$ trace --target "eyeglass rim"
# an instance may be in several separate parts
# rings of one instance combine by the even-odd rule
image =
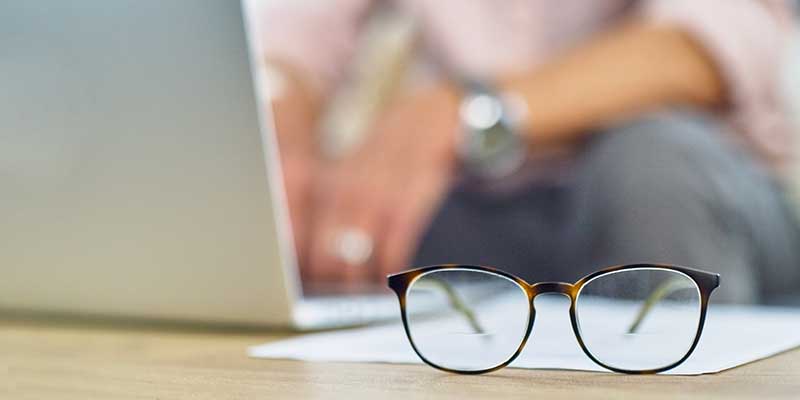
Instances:
[[[421,360],[432,367],[448,372],[462,374],[481,374],[495,371],[506,367],[518,357],[529,339],[535,319],[535,308],[532,300],[541,293],[560,293],[570,298],[569,313],[573,332],[583,352],[595,363],[614,372],[629,374],[653,374],[666,371],[676,367],[686,361],[697,347],[704,327],[710,295],[719,285],[719,274],[683,266],[657,263],[637,263],[606,267],[585,276],[572,284],[563,282],[539,282],[531,284],[521,278],[494,267],[486,266],[458,264],[445,264],[425,266],[404,271],[387,276],[388,287],[396,293],[400,305],[401,317],[406,335],[414,351]],[[643,370],[632,370],[614,367],[601,361],[591,353],[581,336],[576,314],[576,302],[583,286],[598,277],[612,273],[645,268],[679,272],[687,276],[694,282],[700,293],[700,315],[696,334],[689,349],[678,361],[662,367]],[[516,351],[505,361],[495,366],[478,370],[462,370],[444,367],[428,360],[418,349],[411,335],[406,309],[406,297],[408,290],[416,280],[429,273],[445,270],[465,270],[496,274],[517,284],[528,297],[529,311],[526,331]]]

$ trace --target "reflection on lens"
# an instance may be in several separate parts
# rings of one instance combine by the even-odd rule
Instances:
[[[530,309],[527,294],[516,282],[500,275],[488,272],[460,269],[448,269],[423,274],[412,283],[406,294],[406,313],[409,336],[420,355],[431,363],[443,368],[462,371],[479,371],[489,369],[502,364],[512,357],[524,339],[528,326]]]
[[[637,371],[660,369],[679,361],[689,352],[698,330],[701,311],[701,301],[699,289],[692,279],[680,272],[655,268],[638,268],[613,272],[596,277],[584,284],[578,295],[575,312],[581,337],[587,349],[598,361],[611,367],[624,370]]]

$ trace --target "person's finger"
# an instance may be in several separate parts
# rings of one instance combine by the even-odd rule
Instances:
[[[309,235],[310,240],[309,249],[309,264],[310,278],[317,283],[324,282],[337,282],[343,279],[344,270],[332,253],[331,245],[334,241],[342,212],[339,199],[338,190],[331,190],[327,196],[318,198],[314,205],[313,221]]]
[[[378,274],[380,281],[384,280],[386,275],[395,272],[408,268],[412,257],[426,228],[449,188],[449,180],[445,174],[440,173],[428,174],[424,179],[418,180],[409,186],[397,206],[392,208],[383,240],[384,244],[380,249],[378,267]]]
[[[326,197],[319,205],[319,214],[314,225],[310,259],[314,280],[324,282],[350,283],[354,284],[365,280],[370,274],[371,265],[379,224],[375,203],[362,182],[338,181],[339,187],[330,191],[331,195]]]
[[[340,213],[316,231],[319,235],[313,254],[313,269],[315,273],[315,279],[328,282],[347,283],[357,283],[363,281],[370,275],[370,271],[373,267],[371,258],[375,244],[376,228],[373,217],[368,213],[359,212],[358,214],[346,213]]]

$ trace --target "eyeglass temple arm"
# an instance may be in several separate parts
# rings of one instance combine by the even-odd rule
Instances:
[[[694,284],[687,284],[686,280],[682,278],[674,278],[660,284],[645,300],[631,325],[628,329],[627,333],[629,334],[636,333],[641,324],[652,309],[658,302],[675,292],[684,289],[693,288]]]
[[[434,277],[429,277],[423,281],[434,285],[432,286],[441,290],[447,297],[451,305],[457,312],[461,313],[476,333],[481,334],[485,333],[485,329],[481,325],[472,309],[467,305],[464,302],[451,285],[444,281]]]

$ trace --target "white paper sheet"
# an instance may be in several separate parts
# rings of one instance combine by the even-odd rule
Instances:
[[[800,346],[800,309],[769,307],[712,305],[709,309],[704,331],[698,346],[690,358],[680,366],[664,373],[682,375],[693,375],[719,372]],[[397,322],[387,325],[305,335],[251,347],[248,352],[251,357],[290,359],[310,361],[339,362],[423,363],[411,349],[401,324]],[[533,331],[524,350],[510,367],[596,371],[608,371],[594,363],[582,352],[572,331],[568,315],[568,304],[556,304],[548,301],[541,304],[537,298],[537,314]]]

